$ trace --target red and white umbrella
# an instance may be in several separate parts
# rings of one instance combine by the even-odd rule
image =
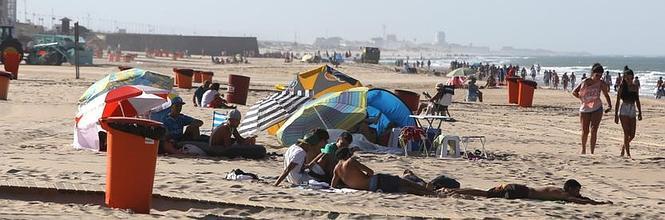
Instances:
[[[78,112],[75,119],[76,123],[75,125],[74,146],[80,148],[99,150],[99,140],[98,133],[103,130],[98,122],[101,118],[117,116],[133,117],[146,116],[150,114],[152,110],[168,102],[167,97],[176,95],[172,91],[141,85],[128,85],[119,87],[99,96],[87,103],[79,106]]]
[[[109,91],[105,97],[105,106],[102,114],[102,118],[115,116],[134,117],[140,115],[144,115],[150,112],[150,110],[166,102],[170,91],[147,86],[137,85],[133,85],[129,86],[123,86],[110,91]]]

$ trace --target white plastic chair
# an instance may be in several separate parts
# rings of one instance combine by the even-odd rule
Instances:
[[[453,157],[460,157],[461,153],[461,148],[460,144],[461,140],[459,136],[446,135],[443,139],[439,145],[435,146],[436,147],[435,154],[439,156],[439,158],[443,158],[447,156],[448,156],[449,152],[448,148],[449,146],[453,148],[454,154],[453,152]]]

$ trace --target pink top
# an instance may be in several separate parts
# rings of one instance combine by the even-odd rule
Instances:
[[[602,102],[600,96],[602,89],[603,81],[598,82],[588,86],[583,82],[579,92],[580,98],[582,103],[580,108],[580,112],[593,112],[598,110],[602,108]]]

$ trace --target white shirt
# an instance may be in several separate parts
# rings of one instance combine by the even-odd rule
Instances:
[[[289,147],[284,155],[284,170],[286,170],[291,163],[295,163],[296,165],[288,174],[285,179],[292,184],[300,184],[309,180],[310,179],[309,175],[305,174],[303,167],[306,161],[306,157],[307,155],[303,148],[295,144],[294,144]]]
[[[211,103],[218,95],[219,97],[219,92],[214,90],[209,90],[205,92],[202,97],[201,103],[200,103],[202,107],[207,107],[207,105]]]

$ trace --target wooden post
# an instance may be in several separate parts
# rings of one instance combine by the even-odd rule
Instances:
[[[79,79],[80,75],[79,49],[79,23],[75,21],[74,26],[75,49],[74,53],[75,59],[74,57],[75,65],[76,79]]]

